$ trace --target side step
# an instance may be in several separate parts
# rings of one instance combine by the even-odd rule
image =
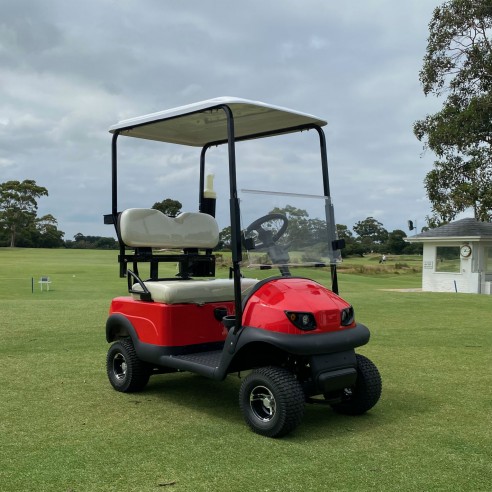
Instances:
[[[217,370],[219,367],[223,351],[221,350],[213,350],[215,351],[199,352],[191,354],[181,355],[167,355],[159,357],[159,365],[165,366],[184,371],[188,371],[199,374],[212,379],[217,379]]]

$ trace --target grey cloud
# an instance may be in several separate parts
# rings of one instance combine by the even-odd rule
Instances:
[[[53,213],[69,239],[75,233],[111,235],[112,231],[102,225],[101,215],[109,211],[109,126],[118,120],[222,95],[235,95],[290,107],[326,118],[333,193],[337,220],[349,226],[380,210],[380,219],[388,229],[401,228],[411,210],[423,218],[430,210],[423,196],[422,181],[433,160],[431,155],[420,159],[421,145],[412,135],[412,122],[432,110],[434,102],[423,97],[418,80],[432,9],[442,2],[423,0],[399,4],[389,0],[343,3],[310,0],[301,3],[291,0],[232,2],[224,0],[175,2],[155,0],[127,1],[106,0],[68,1],[3,0],[0,29],[0,166],[4,180],[32,178],[50,190],[50,196],[40,201],[40,211]],[[125,146],[127,163],[121,185],[124,204],[144,207],[167,196],[179,199],[189,207],[196,207],[195,152],[133,141]],[[285,163],[290,173],[308,157],[289,143],[282,142]],[[243,163],[253,168],[263,155],[255,144]],[[308,175],[308,186],[317,186]]]

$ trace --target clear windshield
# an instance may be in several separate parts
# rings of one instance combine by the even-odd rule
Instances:
[[[275,192],[247,189],[240,189],[241,221],[244,240],[243,245],[246,251],[243,257],[243,265],[250,267],[265,268],[277,267],[281,270],[298,266],[325,266],[341,260],[340,251],[333,249],[332,242],[336,240],[333,208],[328,196]]]

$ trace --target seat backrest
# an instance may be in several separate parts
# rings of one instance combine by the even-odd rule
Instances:
[[[188,248],[212,249],[219,243],[219,229],[215,218],[207,214],[196,212],[184,212],[174,218],[170,217],[155,209],[149,209],[132,208],[123,211],[119,218],[119,228],[121,239],[127,247],[177,248],[181,249]]]

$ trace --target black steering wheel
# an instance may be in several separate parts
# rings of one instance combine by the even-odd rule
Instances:
[[[288,219],[284,214],[278,213],[271,213],[259,218],[248,226],[245,232],[246,237],[250,233],[254,231],[258,234],[257,239],[260,242],[255,241],[255,249],[268,248],[276,244],[285,232],[288,225]],[[263,226],[268,224],[270,223],[271,227],[264,228]],[[281,221],[281,225],[278,227],[277,221]]]

